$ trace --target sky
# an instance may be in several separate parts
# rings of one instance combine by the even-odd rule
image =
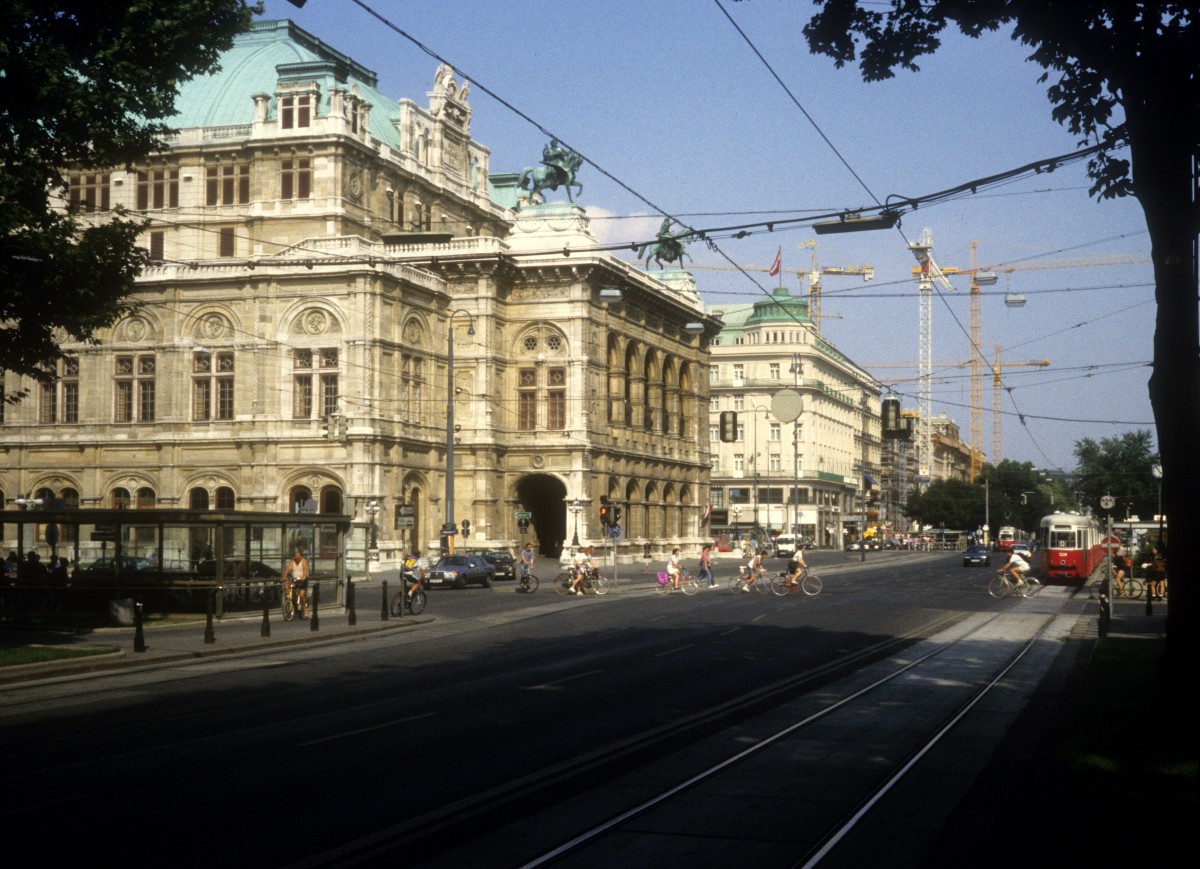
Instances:
[[[1155,428],[1148,393],[1155,311],[1149,239],[1137,200],[1100,201],[1090,196],[1085,160],[905,214],[898,230],[817,236],[802,218],[934,193],[1079,149],[1078,139],[1053,120],[1042,71],[1006,30],[974,40],[947,30],[940,50],[887,82],[864,83],[858,70],[809,53],[801,31],[814,7],[802,0],[607,0],[600,2],[457,0],[311,0],[301,9],[284,0],[266,0],[263,18],[287,18],[376,72],[383,93],[425,104],[441,59],[471,84],[472,137],[489,149],[492,173],[537,166],[551,134],[586,157],[578,197],[602,242],[652,240],[665,212],[698,229],[789,220],[794,223],[755,228],[743,238],[717,237],[718,252],[699,242],[687,248],[699,293],[709,306],[757,301],[780,283],[763,272],[742,275],[728,264],[766,268],[780,251],[785,287],[807,294],[808,282],[792,272],[817,266],[874,267],[875,277],[827,276],[822,281],[822,335],[913,409],[918,409],[919,301],[908,244],[929,229],[939,267],[969,268],[973,243],[979,267],[997,266],[999,283],[982,289],[982,343],[987,361],[1002,348],[1002,457],[1047,469],[1073,470],[1075,443]],[[957,421],[964,442],[971,438],[968,279],[960,275],[932,300],[933,412]],[[985,461],[993,463],[992,374],[985,366],[982,427]],[[1005,305],[1009,293],[1026,297],[1022,308]]]

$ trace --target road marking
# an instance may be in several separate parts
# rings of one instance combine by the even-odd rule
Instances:
[[[302,748],[375,731],[435,716],[435,713],[425,713],[380,724],[373,726],[345,732],[322,738],[299,743],[297,745]]]
[[[544,690],[557,687],[563,684],[592,675],[601,674],[604,670],[594,670],[580,673],[554,681],[526,687],[522,690]]]
[[[696,644],[687,644],[687,645],[670,650],[661,652],[655,654],[655,657],[669,656],[690,648],[694,648]]]

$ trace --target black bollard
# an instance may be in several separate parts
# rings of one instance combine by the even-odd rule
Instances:
[[[311,607],[310,631],[316,632],[319,628],[319,614],[318,610],[319,604],[319,593],[320,583],[312,582]]]
[[[208,597],[206,620],[206,626],[204,636],[204,644],[215,644],[214,619],[216,591],[215,587],[210,589]]]
[[[260,633],[262,637],[270,637],[271,632],[269,616],[270,598],[269,588],[267,584],[263,582],[262,589],[262,601],[263,607]]]
[[[381,592],[382,596],[381,601],[381,620],[386,621],[389,617],[389,613],[387,589],[387,580],[381,580]]]
[[[134,641],[134,652],[146,652],[146,647],[143,626],[143,603],[140,601],[136,601],[134,611],[135,632]]]
[[[352,576],[348,572],[346,582],[346,592],[347,624],[350,626],[356,626],[355,591]]]

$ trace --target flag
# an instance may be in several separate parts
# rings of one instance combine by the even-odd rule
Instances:
[[[780,273],[781,267],[781,248],[777,248],[777,253],[769,270],[770,276],[776,276]]]

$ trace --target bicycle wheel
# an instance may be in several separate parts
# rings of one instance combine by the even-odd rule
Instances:
[[[776,596],[786,596],[793,590],[791,580],[785,575],[780,575],[770,579],[770,589]]]
[[[740,592],[743,582],[743,577],[739,574],[734,576],[729,580],[728,587],[731,592]]]
[[[695,579],[689,576],[686,576],[681,579],[680,586],[681,590],[687,595],[695,595],[699,590],[699,586]]]
[[[537,590],[539,583],[537,576],[531,573],[527,573],[523,582],[523,589],[525,593],[532,593]]]
[[[809,596],[817,596],[823,589],[823,582],[819,576],[810,572],[806,572],[800,583],[800,587],[803,593]]]
[[[662,596],[666,596],[671,592],[672,586],[669,580],[668,581],[664,581],[655,577],[655,584],[657,592]]]
[[[389,609],[390,615],[394,617],[399,617],[403,616],[404,597],[404,591],[399,591],[394,594],[391,599]]]
[[[609,584],[607,579],[601,576],[595,576],[587,582],[593,592],[598,595],[603,595],[607,593],[609,589]]]
[[[557,595],[566,595],[569,591],[574,577],[572,573],[568,572],[563,572],[558,575],[554,582],[554,589]]]
[[[1004,576],[998,575],[988,583],[988,593],[995,598],[1000,599],[1007,597],[1016,588]]]
[[[1126,578],[1124,582],[1125,593],[1128,598],[1135,599],[1140,599],[1145,591],[1142,581],[1132,578]]]
[[[422,589],[418,588],[411,595],[408,602],[409,611],[414,615],[418,615],[423,612],[427,601],[426,593]]]
[[[296,614],[296,601],[294,595],[288,594],[285,597],[282,607],[284,621],[289,621],[293,620]]]

